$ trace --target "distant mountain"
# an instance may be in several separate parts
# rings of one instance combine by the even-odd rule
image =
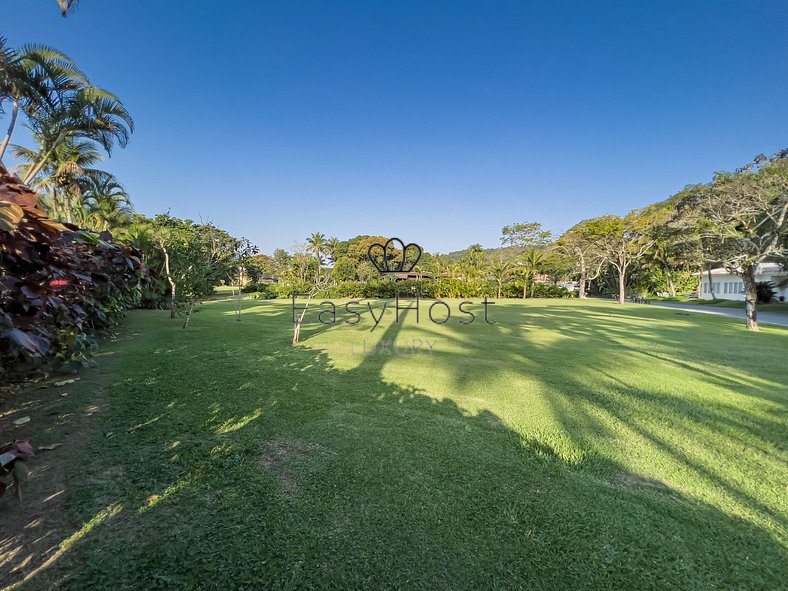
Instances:
[[[510,260],[516,258],[521,252],[521,248],[510,246],[505,247],[489,248],[483,250],[484,255],[487,260],[495,261],[499,259],[506,260]],[[455,262],[463,258],[467,254],[467,250],[454,251],[441,256],[445,257],[449,260]]]

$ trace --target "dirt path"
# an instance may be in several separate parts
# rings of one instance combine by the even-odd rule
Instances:
[[[76,475],[68,472],[74,460],[89,445],[98,425],[97,418],[105,407],[105,390],[110,381],[110,354],[97,355],[98,367],[84,370],[73,376],[59,376],[23,389],[11,399],[0,401],[0,425],[4,426],[1,440],[29,439],[37,454],[26,463],[31,475],[22,487],[23,499],[18,501],[11,487],[0,500],[0,589],[14,588],[22,581],[34,575],[58,557],[63,542],[80,529],[81,524],[68,514],[66,505],[72,480]],[[17,426],[13,422],[29,416],[29,421]],[[72,380],[59,386],[54,384]]]

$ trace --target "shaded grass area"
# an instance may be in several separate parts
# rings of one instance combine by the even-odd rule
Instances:
[[[92,444],[76,457],[68,504],[75,523],[87,524],[50,567],[31,578],[24,588],[168,588],[647,589],[778,588],[783,585],[788,539],[786,427],[788,330],[767,326],[758,334],[747,333],[736,319],[681,314],[669,309],[599,302],[547,301],[497,302],[486,325],[478,304],[474,323],[462,326],[454,317],[445,325],[430,324],[423,304],[418,325],[413,310],[396,324],[390,311],[375,331],[367,314],[358,325],[306,326],[299,347],[291,347],[290,302],[245,301],[243,322],[234,322],[232,301],[205,304],[187,332],[158,310],[131,314],[122,338],[112,345],[114,375],[104,392],[107,406]]]

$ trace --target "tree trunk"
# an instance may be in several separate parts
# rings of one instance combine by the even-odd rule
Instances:
[[[70,197],[67,190],[65,188],[63,191],[63,208],[65,216],[65,221],[70,224],[73,223],[73,213],[72,211]]]
[[[17,118],[19,105],[19,100],[16,96],[13,103],[12,112],[8,129],[6,134],[0,147],[0,162],[3,158],[11,137],[14,130],[15,124]]]
[[[523,295],[523,299],[526,299],[527,297],[527,292],[528,284],[527,277],[524,277]]]
[[[52,188],[52,217],[55,221],[59,221],[60,214],[58,200],[57,189],[54,185]]]
[[[625,271],[626,270],[622,269],[618,271],[619,279],[619,286],[618,303],[621,304],[625,303]]]
[[[757,284],[755,278],[755,268],[752,266],[746,266],[741,274],[745,289],[746,326],[748,330],[755,331],[759,330],[757,319]]]
[[[166,276],[171,288],[170,308],[171,312],[171,318],[175,319],[177,314],[176,295],[176,285],[171,276],[168,251],[162,239],[160,242],[160,247],[164,255],[164,267]]]
[[[676,290],[674,282],[672,276],[672,271],[669,265],[663,262],[665,269],[668,281],[669,287],[669,291],[672,297],[676,297]]]
[[[242,271],[239,267],[238,280],[238,294],[236,302],[236,320],[241,322],[241,311],[242,291],[241,293],[242,285]]]
[[[190,302],[188,310],[185,319],[182,329],[187,329],[195,306],[195,301],[193,298]]]
[[[497,298],[500,299],[501,299],[502,289],[502,281],[500,280],[498,280],[498,285]]]
[[[586,296],[587,271],[586,268],[585,259],[581,251],[579,258],[580,262],[580,275],[578,283],[578,298],[585,298]]]
[[[709,268],[711,267],[707,268],[707,273],[709,284],[709,291],[712,300],[716,299],[714,292],[711,268]]]
[[[65,137],[65,133],[61,132],[48,150],[44,153],[39,161],[28,173],[23,181],[25,184],[29,184],[32,180],[43,168],[56,148],[62,141]]]

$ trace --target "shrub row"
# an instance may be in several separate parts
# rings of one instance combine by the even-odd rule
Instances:
[[[315,297],[328,299],[355,298],[392,298],[396,295],[405,296],[413,296],[417,294],[425,298],[476,298],[487,297],[493,299],[497,296],[497,285],[484,281],[469,281],[447,279],[438,281],[424,280],[386,281],[379,280],[366,282],[356,281],[342,281],[317,293]],[[271,284],[249,284],[241,290],[250,294],[252,299],[289,298],[295,295],[303,295],[309,293],[312,287],[309,283],[273,283]],[[528,297],[547,298],[565,298],[574,297],[574,293],[553,284],[533,283],[528,286]],[[502,298],[523,298],[523,282],[514,281],[503,285]]]

